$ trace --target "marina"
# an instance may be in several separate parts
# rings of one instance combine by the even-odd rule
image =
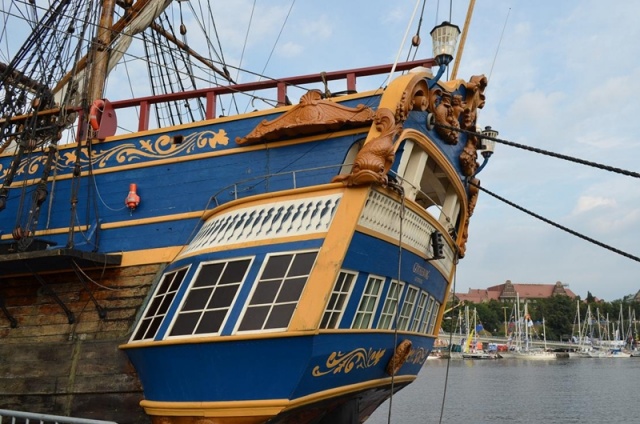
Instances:
[[[638,411],[637,398],[637,377],[640,373],[640,357],[625,360],[593,359],[565,359],[554,361],[530,361],[518,359],[507,359],[495,361],[455,361],[438,360],[428,361],[415,382],[392,399],[392,423],[415,424],[433,423],[454,424],[464,423],[491,424],[571,423],[596,424],[611,422],[626,424],[636,423]],[[389,402],[385,402],[368,420],[367,424],[388,424]]]

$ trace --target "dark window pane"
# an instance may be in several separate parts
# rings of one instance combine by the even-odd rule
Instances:
[[[219,331],[227,311],[220,310],[218,311],[210,311],[205,313],[196,331],[196,334],[216,333]]]
[[[134,340],[139,340],[143,338],[146,331],[151,321],[150,317],[145,319],[140,322],[140,326],[134,338]]]
[[[317,254],[316,252],[311,252],[307,253],[297,254],[294,260],[290,270],[288,276],[294,276],[307,275],[309,274]]]
[[[292,255],[284,255],[282,256],[274,256],[270,257],[261,277],[261,279],[267,279],[282,278],[284,277],[288,267],[291,260]]]
[[[286,328],[289,324],[291,318],[295,309],[296,304],[289,304],[285,305],[275,305],[264,328],[266,329],[273,328]]]
[[[189,294],[182,308],[182,311],[186,311],[199,310],[204,309],[207,302],[208,302],[212,289],[213,288],[206,288],[202,289],[192,289]]]
[[[145,335],[145,338],[150,338],[154,337],[162,321],[163,317],[161,316],[162,317],[158,317],[154,318],[150,325],[148,330]]]
[[[238,261],[229,263],[226,268],[222,277],[219,283],[221,285],[235,283],[240,283],[243,279],[250,262],[250,260],[246,260]]]
[[[259,304],[272,303],[275,298],[280,287],[280,281],[260,281],[253,295],[250,302],[251,305]]]
[[[300,278],[289,279],[285,280],[282,288],[275,303],[292,302],[298,301],[307,281],[307,276]]]
[[[166,314],[167,311],[173,299],[173,296],[164,296],[160,308],[159,306],[158,314]]]
[[[330,299],[326,308],[328,310],[332,310],[336,309],[338,298],[339,300],[339,294],[337,293],[332,293],[330,297]]]
[[[260,307],[254,307],[248,308],[245,314],[239,329],[241,331],[261,329],[264,321],[266,317],[269,310],[269,306],[262,306]]]
[[[174,277],[174,273],[170,273],[164,275],[158,289],[157,294],[159,295],[163,294],[167,292]]]
[[[188,335],[192,334],[200,316],[200,313],[182,313],[177,318],[171,332],[171,336],[184,335]]]
[[[156,297],[152,300],[151,305],[148,310],[146,314],[146,316],[151,316],[156,315],[159,306],[164,298],[163,296],[158,296],[160,297]]]
[[[182,282],[185,276],[187,269],[185,268],[177,272],[169,289],[169,291],[177,291],[178,288]]]
[[[194,283],[194,287],[210,286],[216,284],[222,270],[224,266],[224,263],[217,263],[203,266],[198,274],[196,282]]]
[[[217,287],[214,292],[213,296],[206,309],[223,308],[228,308],[231,304],[239,287],[238,285],[229,286]]]
[[[329,323],[329,319],[330,319],[332,314],[330,314],[324,313],[322,319],[320,326],[321,329],[330,328],[328,327]]]

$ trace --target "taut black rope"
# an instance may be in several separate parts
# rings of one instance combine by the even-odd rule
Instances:
[[[526,209],[494,193],[482,187],[471,182],[468,183],[474,186],[501,201],[525,213],[551,225],[562,230],[587,241],[633,260],[640,262],[640,258],[615,248],[579,233],[545,218]]]
[[[614,167],[573,157],[552,152],[537,148],[532,147],[485,135],[475,132],[463,129],[436,123],[434,125],[442,128],[456,131],[470,135],[476,136],[503,144],[522,149],[573,162],[609,171],[636,178],[640,178],[640,173],[629,171]]]

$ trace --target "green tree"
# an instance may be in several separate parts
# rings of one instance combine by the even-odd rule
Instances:
[[[537,304],[537,311],[540,315],[540,318],[544,318],[546,330],[546,336],[547,340],[560,340],[561,337],[565,339],[573,334],[573,321],[575,314],[576,307],[573,300],[567,296],[557,295],[546,299],[541,299]]]

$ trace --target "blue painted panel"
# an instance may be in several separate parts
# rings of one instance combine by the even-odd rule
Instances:
[[[196,160],[159,163],[170,158],[179,158],[195,154],[239,148],[233,140],[235,131],[245,136],[257,122],[238,121],[183,130],[185,139],[191,134],[205,130],[216,133],[225,130],[229,135],[229,144],[213,147],[205,142],[200,148],[196,141],[191,151],[182,145],[174,148],[170,141],[172,134],[150,136],[146,139],[133,138],[129,140],[93,145],[94,175],[78,180],[78,201],[74,221],[75,225],[109,224],[203,210],[236,198],[291,188],[327,183],[339,172],[339,167],[325,168],[331,165],[342,164],[349,148],[360,137],[350,136],[324,139],[299,145],[292,145],[262,150],[245,149],[238,153]],[[125,251],[134,248],[154,248],[183,244],[194,226],[191,222],[178,222],[131,230],[133,228],[102,230],[99,252]],[[72,180],[68,177],[49,184],[50,195],[43,205],[37,229],[52,228],[68,228],[71,222],[71,202]],[[7,208],[0,214],[0,232],[9,233],[14,229],[21,190],[10,189]],[[132,213],[124,204],[131,182],[136,184],[142,202]],[[71,151],[61,151],[62,158],[55,174],[69,176],[73,166]],[[27,177],[38,178],[42,171],[42,164],[36,160],[36,166],[27,168],[25,163],[15,180],[19,181]],[[11,158],[0,158],[0,184],[6,174]],[[46,237],[61,247],[67,244],[67,234]],[[108,173],[108,167],[144,164],[144,167],[123,169]],[[82,234],[77,234],[75,241],[79,246],[86,241]],[[264,175],[283,172],[289,174],[265,179]],[[168,143],[162,144],[156,140],[161,138]],[[130,241],[132,233],[139,238]],[[292,171],[296,171],[295,186]],[[302,172],[310,168],[324,168]],[[170,153],[176,148],[181,153]],[[234,191],[233,183],[239,183]],[[183,232],[182,236],[171,233]],[[27,192],[28,203],[31,197]]]
[[[440,303],[444,300],[447,282],[444,276],[430,263],[409,251],[403,250],[401,260],[400,260],[397,246],[364,234],[356,232],[353,237],[343,264],[344,269],[353,270],[398,279],[398,268],[399,260],[401,261],[400,280],[419,287],[433,295]],[[428,279],[413,270],[416,265],[428,270]]]
[[[396,340],[392,333],[381,334],[348,332],[344,334],[324,334],[313,336],[184,344],[125,349],[126,353],[134,365],[144,388],[146,399],[154,401],[193,402],[274,399],[293,399],[339,387],[387,378],[385,369],[394,351],[396,343],[405,338],[412,340],[414,353],[400,370],[398,375],[417,375],[426,358],[426,351],[431,349],[434,340],[421,336],[401,336]]]

